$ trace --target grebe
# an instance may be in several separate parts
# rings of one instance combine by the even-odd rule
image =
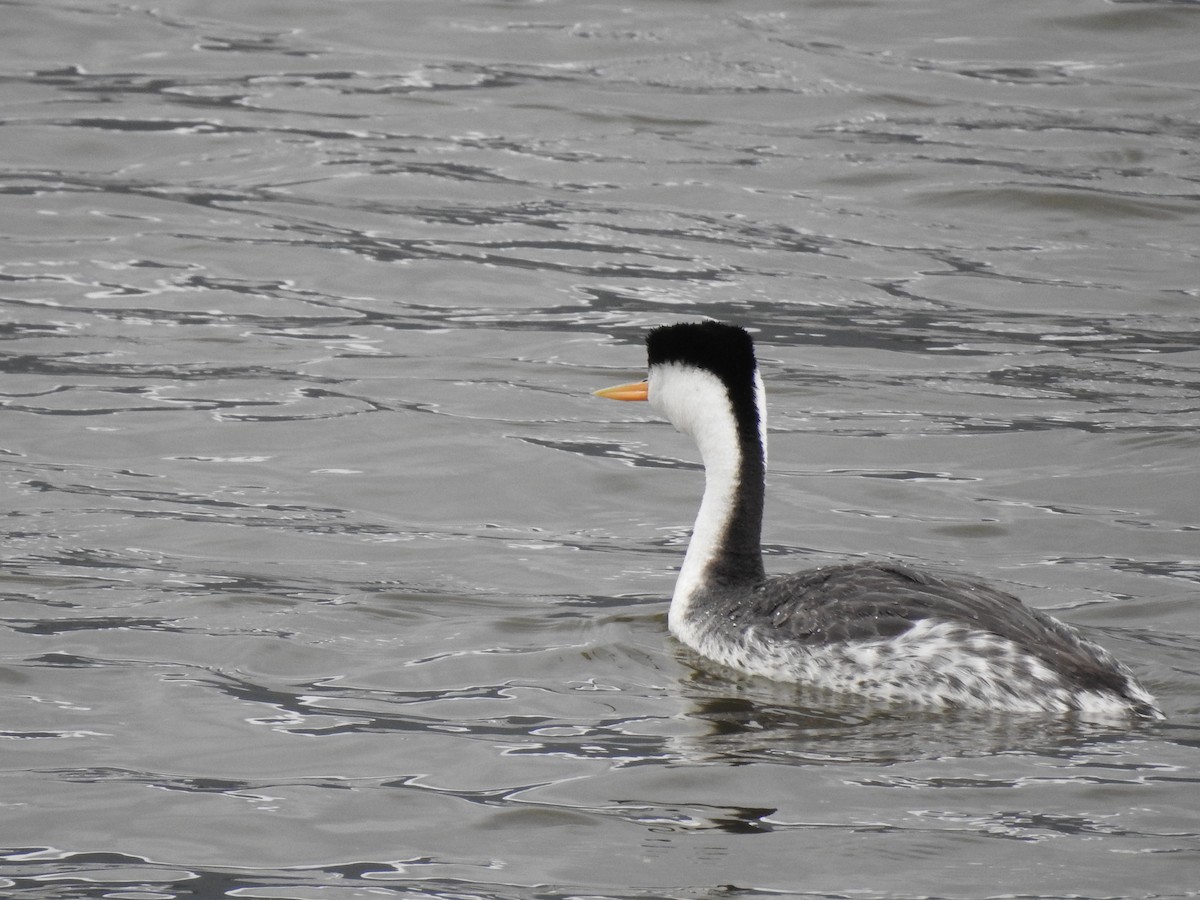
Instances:
[[[669,608],[669,631],[702,656],[751,675],[858,694],[881,701],[1014,711],[1162,717],[1153,697],[1137,683],[1130,669],[1072,627],[1027,606],[1011,595],[969,578],[937,574],[887,561],[836,565],[783,576],[767,577],[762,560],[761,538],[766,460],[766,415],[764,391],[749,333],[738,327],[711,321],[663,326],[648,332],[648,380],[599,390],[597,396],[620,400],[647,400],[679,430],[696,440],[707,478],[702,500]]]

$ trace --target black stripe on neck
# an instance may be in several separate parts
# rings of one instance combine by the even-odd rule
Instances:
[[[649,365],[678,363],[710,372],[722,382],[729,397],[735,420],[741,460],[731,516],[716,557],[709,565],[710,576],[723,585],[740,584],[761,580],[765,574],[761,552],[761,526],[764,506],[765,468],[758,400],[756,396],[757,367],[752,338],[743,328],[710,321],[663,326],[650,331],[646,340]]]
[[[742,585],[761,581],[765,576],[761,545],[761,529],[764,510],[765,468],[761,444],[756,424],[752,439],[739,429],[739,445],[741,456],[732,510],[716,556],[708,567],[710,576],[718,585]]]

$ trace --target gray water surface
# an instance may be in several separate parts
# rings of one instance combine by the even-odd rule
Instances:
[[[1200,5],[1186,2],[459,2],[324,0],[127,3],[8,0],[0,30],[0,445],[4,561],[0,599],[0,891],[8,898],[743,897],[1186,897],[1200,887],[1200,68]],[[639,375],[648,326],[707,315],[755,330],[772,408],[767,539],[773,572],[874,555],[978,574],[1079,626],[1130,664],[1169,714],[1163,724],[1096,723],[878,708],[714,671],[666,636],[665,607],[702,487],[694,449],[649,410],[596,400],[590,390]]]

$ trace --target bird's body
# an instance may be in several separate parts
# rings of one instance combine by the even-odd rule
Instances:
[[[973,579],[937,574],[885,561],[824,567],[791,575],[767,576],[762,562],[761,543],[766,457],[765,400],[751,340],[743,329],[713,322],[658,327],[648,335],[649,376],[646,382],[597,392],[612,399],[647,399],[679,429],[695,438],[705,465],[706,488],[667,616],[671,633],[703,656],[748,674],[858,694],[883,701],[1032,712],[1161,716],[1152,698],[1122,663],[1070,626],[1023,604],[1015,597]]]

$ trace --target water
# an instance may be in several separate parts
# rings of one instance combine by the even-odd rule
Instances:
[[[1192,3],[596,3],[164,2],[153,5],[8,0],[0,42],[0,338],[0,452],[4,505],[1,876],[11,898],[697,897],[769,894],[872,897],[1195,897],[1200,846],[1200,571],[1197,70],[1200,7]],[[1133,666],[1170,718],[1133,727],[885,710],[715,673],[665,636],[665,605],[701,488],[692,447],[647,411],[594,400],[589,390],[637,375],[647,326],[700,315],[728,318],[756,328],[770,392],[772,468],[766,535],[774,571],[873,553],[976,573],[1079,625]]]

